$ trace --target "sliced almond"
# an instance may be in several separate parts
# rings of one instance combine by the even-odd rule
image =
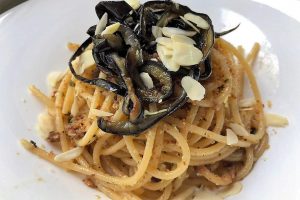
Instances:
[[[246,108],[241,108],[240,111],[253,111],[255,109],[253,107],[250,107]]]
[[[182,16],[179,17],[187,24],[191,27],[197,32],[199,33],[200,32],[198,28],[192,23],[186,19]]]
[[[161,49],[164,55],[167,56],[172,56],[173,54],[173,50],[164,46],[161,46]]]
[[[111,25],[106,27],[105,29],[101,34],[101,35],[110,34],[114,34],[117,30],[118,32],[119,26],[120,28],[120,23],[118,22],[116,23],[115,23]]]
[[[174,62],[174,58],[173,60],[172,57],[162,57],[161,60],[165,67],[170,71],[171,71],[175,72],[179,70],[180,66],[178,63]]]
[[[95,34],[96,35],[97,35],[103,32],[104,31],[106,26],[107,26],[108,20],[108,14],[106,13],[105,12],[99,21],[96,27]]]
[[[182,78],[181,83],[182,86],[186,92],[188,97],[192,100],[196,101],[200,101],[204,98],[205,92],[205,88],[197,81],[191,77],[190,76],[186,76]]]
[[[91,111],[90,111],[92,116],[101,117],[108,117],[113,116],[113,114],[108,112],[103,111],[98,109],[91,109]]]
[[[48,136],[50,132],[55,130],[54,118],[47,113],[49,112],[45,112],[40,114],[39,114],[38,118],[38,122],[37,127],[39,131],[40,135],[43,139],[46,139]]]
[[[171,38],[172,42],[177,42],[186,44],[190,44],[193,45],[197,43],[192,39],[184,35],[172,35]]]
[[[143,82],[148,89],[150,89],[154,87],[153,81],[149,74],[145,72],[141,72],[143,73],[140,73],[140,76]]]
[[[171,39],[166,37],[160,37],[156,39],[156,42],[159,44],[171,49],[173,48],[173,43]]]
[[[197,48],[192,45],[176,42],[174,43],[173,44],[173,52],[174,50],[173,57],[175,62],[182,66],[189,66],[199,64],[203,57],[203,55],[201,51]]]
[[[171,37],[173,35],[183,35],[190,36],[190,37],[195,35],[198,33],[195,31],[186,31],[178,28],[170,27],[163,27],[162,30],[163,35],[168,36],[166,37]]]
[[[204,29],[208,29],[210,27],[207,21],[201,17],[197,15],[190,13],[188,13],[184,15],[184,18],[196,24],[197,26],[198,27]]]
[[[134,10],[137,10],[140,6],[140,1],[138,0],[125,0],[125,2],[131,6]]]
[[[266,113],[268,114],[265,114],[266,125],[268,126],[277,127],[283,127],[288,125],[289,123],[287,118],[276,114]]]
[[[238,138],[236,134],[230,129],[226,129],[227,139],[226,143],[228,144],[226,145],[231,145],[239,143],[238,142]]]
[[[61,80],[62,80],[63,76],[64,76],[64,72],[55,71],[50,73],[49,73],[47,77],[47,81],[49,86],[51,87],[55,87],[57,83]]]
[[[159,57],[163,64],[169,71],[173,71],[175,72],[179,70],[180,66],[180,65],[173,61],[175,60],[171,58],[173,57],[171,56],[166,56],[164,53],[163,46],[161,45],[157,45],[157,52],[159,56]]]
[[[251,97],[253,98],[246,98],[239,101],[239,107],[245,108],[252,107],[256,104],[256,102],[255,98]]]
[[[236,134],[240,136],[249,136],[250,134],[244,127],[236,123],[230,123],[229,126],[235,133]]]
[[[90,43],[86,49],[87,50],[92,50],[94,46],[94,43],[91,43],[91,45]]]
[[[228,102],[229,96],[230,95],[227,95],[224,100],[224,104],[227,109],[229,106]]]
[[[163,112],[167,111],[167,109],[163,109],[158,111],[152,112],[151,112],[147,110],[144,111],[144,115],[146,116],[158,114]]]
[[[71,62],[71,63],[73,67],[77,74],[78,72],[79,74],[78,70],[79,72],[80,65],[79,67],[80,63],[80,56],[77,56],[76,59]]]
[[[152,26],[152,33],[155,38],[163,37],[162,36],[162,32],[161,27],[156,26]]]
[[[81,147],[77,147],[72,149],[57,155],[54,158],[54,160],[58,162],[62,162],[69,161],[78,157],[82,154],[83,150],[83,148]]]
[[[92,54],[92,50],[87,50],[83,52],[80,56],[80,63],[81,63],[80,67],[78,71],[79,74],[81,74],[88,68],[94,65],[95,65],[95,61]]]

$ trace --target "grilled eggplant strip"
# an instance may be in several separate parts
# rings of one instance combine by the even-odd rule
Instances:
[[[172,93],[173,85],[171,74],[168,72],[166,68],[164,68],[162,64],[158,62],[152,61],[151,60],[146,62],[145,63],[141,68],[141,72],[145,72],[149,74],[152,79],[158,83],[155,85],[160,85],[160,89],[159,87],[155,87],[150,89],[146,89],[138,88],[137,92],[138,92],[139,97],[140,95],[144,101],[149,102],[158,102],[164,100],[169,97]]]
[[[185,90],[181,88],[179,93],[180,93],[178,97],[176,97],[176,99],[166,110],[162,112],[158,112],[157,114],[151,115],[147,117],[145,116],[141,118],[134,122],[131,121],[113,122],[108,121],[102,118],[98,118],[98,124],[99,128],[105,132],[106,132],[118,135],[135,135],[143,132],[154,125],[162,119],[167,116],[170,115],[180,108],[186,103],[188,99]],[[197,80],[199,79],[200,73],[199,68],[195,67],[190,69],[190,73],[189,71],[190,76]]]
[[[89,79],[77,74],[72,64],[73,61],[84,52],[87,47],[92,43],[92,39],[90,36],[78,49],[71,58],[69,62],[69,68],[72,74],[73,74],[75,78],[85,83],[89,83],[88,84],[97,86],[105,89],[109,91],[113,92],[122,96],[124,96],[126,92],[125,88],[123,88],[120,86],[116,84],[100,78],[93,79]]]
[[[95,35],[96,26],[91,26],[87,32],[90,36],[80,47],[71,58],[69,64],[70,69],[75,78],[83,82],[106,89],[124,97],[122,108],[123,113],[129,116],[129,121],[112,122],[102,118],[97,119],[99,128],[106,132],[121,135],[135,135],[143,132],[157,123],[158,121],[174,112],[185,104],[188,98],[186,93],[179,83],[181,78],[185,76],[190,76],[199,81],[203,81],[207,79],[211,76],[212,72],[210,52],[216,38],[234,31],[238,26],[226,31],[219,33],[215,33],[212,22],[207,14],[194,12],[186,6],[169,1],[150,1],[145,3],[135,10],[128,4],[124,1],[101,1],[95,8],[99,20],[106,12],[108,16],[107,26],[111,25],[115,23],[121,23],[117,30]],[[168,71],[169,63],[162,63],[161,58],[157,56],[156,45],[156,40],[152,31],[153,25],[157,28],[170,27],[176,28],[184,32],[196,32],[191,38],[195,41],[195,47],[199,49],[203,55],[199,59],[200,63],[195,65],[182,67],[176,72],[172,72]],[[88,79],[76,73],[72,65],[72,61],[82,54],[91,43],[94,44],[92,53],[96,64],[97,69],[108,75],[110,81],[98,78]],[[143,113],[149,103],[155,103],[160,104],[159,108],[165,108],[155,114],[144,116]],[[148,73],[153,83],[153,88],[147,88],[139,74],[143,72]],[[201,19],[205,21],[203,26]]]

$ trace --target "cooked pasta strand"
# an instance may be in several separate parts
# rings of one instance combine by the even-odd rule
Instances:
[[[106,133],[98,128],[98,117],[117,122],[128,120],[128,116],[124,114],[123,109],[124,98],[101,88],[83,83],[74,78],[69,71],[65,74],[61,82],[55,87],[56,93],[54,97],[49,97],[33,86],[28,89],[48,108],[50,115],[55,123],[55,132],[58,132],[62,152],[78,147],[83,150],[81,155],[69,161],[63,162],[54,161],[55,154],[44,150],[29,141],[22,140],[23,146],[31,152],[59,167],[87,176],[97,188],[113,200],[128,199],[138,200],[143,199],[156,200],[183,199],[192,198],[197,186],[208,187],[226,186],[245,177],[251,170],[255,162],[268,147],[268,139],[261,96],[251,66],[257,57],[260,48],[259,44],[255,44],[246,58],[243,46],[236,48],[223,39],[217,39],[211,53],[213,72],[212,76],[203,84],[206,90],[205,98],[200,101],[189,101],[172,115],[165,118],[142,134],[135,136],[123,136]],[[244,79],[248,79],[255,99],[250,111],[244,109],[238,104],[243,98]],[[96,76],[108,80],[109,76],[101,72],[95,75],[95,71],[98,73],[94,66],[84,71],[86,77]],[[237,143],[229,143],[225,132],[228,128],[235,131],[238,139]],[[147,108],[152,112],[159,110],[160,105],[153,103]],[[75,66],[80,67],[80,60],[76,60]],[[77,46],[71,44],[70,48],[74,50]]]

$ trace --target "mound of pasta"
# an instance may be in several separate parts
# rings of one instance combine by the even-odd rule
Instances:
[[[48,106],[47,120],[51,120],[55,127],[47,127],[42,129],[52,130],[47,137],[48,141],[60,143],[63,153],[59,155],[54,155],[28,142],[23,141],[26,148],[41,157],[60,167],[87,175],[86,181],[90,187],[96,187],[113,199],[161,199],[186,199],[193,195],[195,187],[203,186],[212,187],[229,185],[244,178],[251,170],[255,161],[260,157],[268,146],[268,136],[265,129],[263,108],[258,88],[250,67],[248,63],[252,63],[254,57],[244,58],[241,53],[226,41],[218,39],[212,51],[212,65],[214,73],[205,83],[206,95],[202,101],[198,102],[189,101],[180,109],[170,116],[162,120],[156,125],[142,134],[135,136],[118,136],[103,132],[97,126],[97,116],[106,116],[115,121],[123,120],[127,117],[122,113],[122,104],[123,98],[102,89],[78,81],[68,71],[55,86],[51,97],[45,96],[32,86],[32,92]],[[254,99],[243,99],[243,78],[246,73],[253,89]],[[42,121],[42,127],[50,123]],[[92,73],[92,69],[85,74]]]
[[[244,178],[251,170],[255,162],[268,147],[268,138],[261,96],[251,68],[259,50],[259,45],[255,44],[251,52],[246,56],[242,47],[236,48],[228,42],[220,38],[223,33],[215,34],[209,16],[193,12],[184,6],[167,1],[144,3],[144,5],[110,2],[101,2],[95,7],[100,20],[99,24],[88,29],[89,39],[81,45],[69,44],[69,49],[75,52],[70,61],[70,67],[65,73],[55,73],[50,75],[52,90],[51,96],[47,96],[34,86],[29,87],[32,94],[44,103],[48,110],[39,117],[39,128],[45,133],[44,137],[51,143],[60,147],[63,153],[57,155],[37,146],[33,141],[22,140],[23,146],[36,155],[60,167],[86,176],[85,183],[89,186],[100,190],[112,199],[156,199],[160,200],[177,199],[193,199],[199,187],[202,192],[214,190],[222,197],[226,197],[225,190]],[[249,81],[253,98],[244,98],[244,78]],[[121,12],[127,9],[131,12],[128,16]],[[113,8],[118,4],[122,9]]]

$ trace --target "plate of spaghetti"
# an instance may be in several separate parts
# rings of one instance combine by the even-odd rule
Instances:
[[[281,3],[261,1],[183,1],[141,1],[136,0],[114,1],[76,1],[66,0],[55,2],[46,0],[27,2],[2,15],[0,19],[1,46],[0,75],[2,98],[0,156],[2,160],[0,182],[0,199],[67,199],[158,200],[291,199],[299,199],[299,158],[300,149],[298,144],[300,128],[295,125],[300,118],[298,107],[299,93],[297,74],[300,72],[296,52],[299,52],[300,16],[294,9],[300,8],[300,2]]]

